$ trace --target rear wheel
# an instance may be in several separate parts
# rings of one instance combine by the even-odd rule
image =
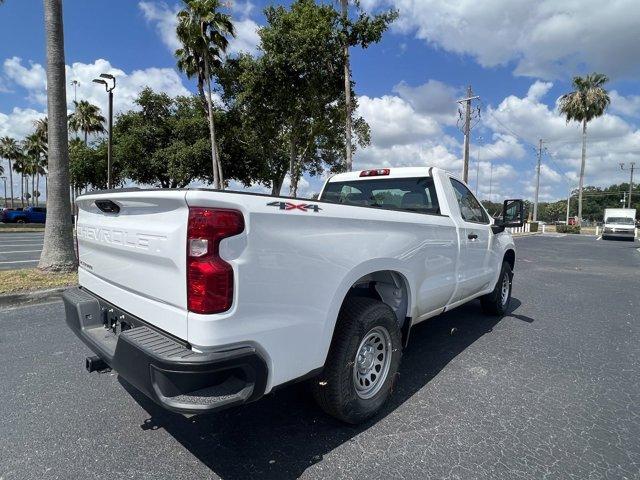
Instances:
[[[340,314],[324,370],[313,383],[313,394],[320,407],[327,413],[347,423],[357,424],[375,415],[382,407],[388,399],[401,361],[401,335],[395,314],[385,303],[369,298],[351,298],[346,300]]]
[[[23,224],[27,223],[26,222],[26,219],[22,218],[18,218],[17,220],[16,218],[16,223]]]
[[[503,262],[499,278],[493,291],[490,293],[481,297],[481,305],[484,312],[493,315],[502,315],[506,314],[511,300],[512,281],[513,275],[511,267],[509,263],[505,261]]]

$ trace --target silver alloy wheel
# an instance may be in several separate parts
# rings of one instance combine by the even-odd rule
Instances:
[[[361,399],[368,399],[376,395],[383,386],[388,374],[391,362],[392,352],[392,347],[390,335],[386,328],[379,326],[375,327],[366,334],[358,347],[353,369],[353,379],[356,392]]]
[[[507,302],[509,297],[510,285],[510,279],[509,275],[505,272],[502,283],[501,288],[501,301],[502,305],[506,305]]]

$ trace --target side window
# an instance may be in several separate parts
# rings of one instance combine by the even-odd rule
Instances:
[[[461,215],[463,219],[470,222],[483,223],[489,223],[486,213],[477,200],[464,184],[452,178],[450,178],[460,210]]]

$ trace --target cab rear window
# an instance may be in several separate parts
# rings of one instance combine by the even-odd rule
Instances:
[[[331,182],[327,184],[320,200],[333,203],[357,206],[362,206],[393,210],[432,214],[439,214],[440,210],[433,180],[430,176],[422,178],[394,178],[359,180],[340,182]]]

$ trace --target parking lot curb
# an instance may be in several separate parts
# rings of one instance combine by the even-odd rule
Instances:
[[[8,294],[0,295],[0,308],[29,305],[60,299],[64,291],[70,287],[60,287],[56,288]]]

